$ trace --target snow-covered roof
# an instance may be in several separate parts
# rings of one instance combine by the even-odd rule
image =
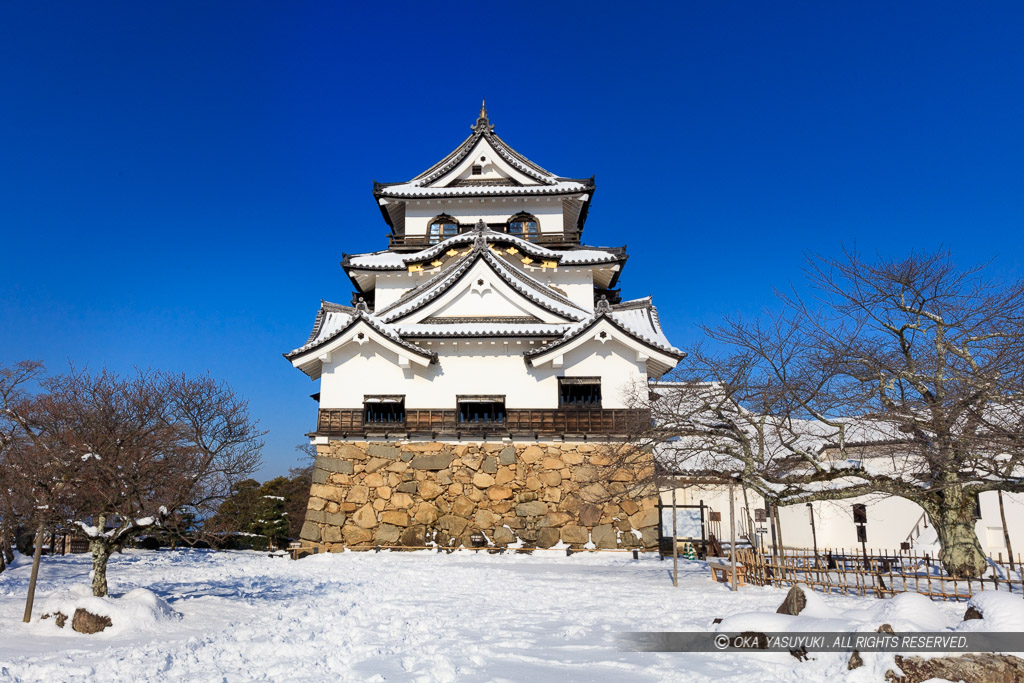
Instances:
[[[546,323],[506,323],[465,321],[467,322],[437,324],[428,322],[409,324],[397,324],[395,328],[401,336],[414,338],[505,337],[540,337],[561,336],[568,328],[570,324]]]
[[[403,205],[405,200],[420,198],[503,196],[563,196],[567,202],[579,204],[575,229],[581,231],[595,186],[593,177],[586,179],[556,176],[513,149],[495,133],[483,106],[471,134],[454,150],[425,171],[408,181],[393,183],[374,183],[374,195],[378,200],[385,218],[391,226],[404,222],[404,211],[399,209],[395,214],[395,205]],[[474,164],[485,165],[477,159],[486,159],[489,172],[470,171]]]
[[[680,353],[669,341],[661,327],[657,310],[652,301],[652,296],[628,301],[613,305],[610,316],[644,339],[654,342],[664,349],[672,349]]]
[[[678,359],[683,358],[686,353],[671,345],[661,328],[657,314],[650,297],[612,306],[603,301],[597,306],[593,315],[568,328],[562,337],[538,348],[526,352],[526,357],[537,357],[573,341],[602,320],[607,320],[624,333],[642,343]]]
[[[348,312],[337,310],[325,310],[325,301],[317,315],[313,332],[306,344],[283,355],[290,360],[297,358],[326,345],[341,336],[361,322],[366,324],[373,330],[397,345],[415,354],[435,360],[437,355],[403,339],[393,326],[387,325],[368,312],[364,303]],[[330,303],[340,309],[347,308]]]
[[[466,189],[467,186],[455,187],[439,187],[442,181],[472,152],[482,145],[529,181],[548,188],[561,186],[566,191],[586,191],[593,188],[592,180],[566,178],[552,174],[516,151],[494,132],[494,126],[489,122],[485,106],[482,106],[480,114],[472,129],[472,133],[454,150],[441,160],[409,181],[402,183],[376,184],[375,191],[382,195],[392,196],[405,191],[440,189],[455,190]],[[519,190],[524,190],[532,186],[510,178],[508,185],[494,185],[489,180],[481,178],[478,185],[468,186],[473,192],[487,191],[487,188],[508,190],[512,186],[519,185]]]
[[[585,193],[592,190],[593,186],[580,181],[559,181],[550,185],[523,186],[490,184],[486,185],[464,185],[449,187],[420,187],[413,183],[399,183],[387,185],[378,185],[376,192],[381,196],[403,198],[442,198],[440,197],[527,195],[552,195]]]
[[[461,259],[444,265],[438,274],[406,293],[392,304],[376,313],[385,322],[394,322],[421,308],[446,292],[464,276],[474,264],[482,260],[507,284],[533,303],[572,321],[579,321],[589,313],[551,288],[505,262],[487,247],[481,232],[477,231],[478,238],[473,244],[472,252]]]
[[[329,335],[348,324],[355,312],[354,308],[321,300],[321,305],[316,317],[313,328],[307,340],[306,345],[313,343],[320,335]]]
[[[432,260],[455,248],[472,244],[481,232],[485,241],[489,244],[500,243],[511,247],[535,259],[551,260],[563,265],[591,265],[622,262],[626,261],[625,247],[582,247],[565,250],[554,250],[533,243],[516,236],[486,228],[471,231],[447,238],[440,242],[417,252],[402,254],[390,251],[383,251],[364,254],[345,255],[342,264],[344,268],[366,270],[405,270],[408,265]]]

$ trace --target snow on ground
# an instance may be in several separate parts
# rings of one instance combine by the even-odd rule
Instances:
[[[879,655],[871,665],[848,673],[844,653],[818,653],[814,661],[799,663],[787,653],[728,654],[623,652],[618,649],[616,633],[634,631],[711,630],[714,617],[744,618],[745,612],[773,613],[787,592],[776,588],[746,587],[733,595],[725,585],[712,583],[704,563],[682,561],[679,588],[671,586],[670,563],[653,556],[634,561],[629,554],[578,554],[568,557],[556,552],[496,555],[470,552],[352,553],[313,556],[296,562],[255,552],[131,551],[111,558],[108,577],[112,597],[126,596],[132,628],[113,628],[95,635],[81,635],[39,618],[45,605],[67,600],[88,583],[89,556],[44,557],[32,624],[21,624],[30,565],[23,559],[0,576],[0,680],[37,681],[219,680],[523,681],[630,680],[877,680],[892,663],[891,655]],[[921,626],[938,630],[959,623],[965,604],[920,603],[914,594],[903,608],[869,598],[825,596],[814,601],[812,618],[875,619],[887,609],[905,615],[907,622],[943,620]]]

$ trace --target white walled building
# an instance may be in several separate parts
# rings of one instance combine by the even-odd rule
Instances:
[[[323,302],[307,342],[285,356],[294,366],[320,382],[318,435],[456,436],[472,430],[525,438],[543,431],[592,436],[613,435],[616,412],[626,409],[629,390],[669,371],[683,354],[666,339],[650,297],[621,302],[614,287],[626,262],[625,248],[586,247],[581,240],[595,181],[554,176],[510,148],[494,131],[483,108],[470,136],[444,159],[406,183],[375,184],[374,195],[392,232],[388,249],[379,252],[345,256],[342,265],[357,290],[352,306]],[[562,423],[574,421],[563,429],[545,426],[545,420]],[[536,410],[557,411],[560,415],[533,415]]]
[[[497,136],[483,108],[470,134],[451,154],[408,182],[374,185],[374,196],[391,231],[386,250],[344,256],[342,265],[356,289],[349,305],[322,302],[307,341],[284,357],[319,384],[313,483],[301,539],[331,551],[345,547],[506,544],[611,548],[651,547],[659,540],[656,491],[636,484],[651,469],[616,464],[611,446],[650,421],[650,411],[630,407],[629,394],[674,367],[683,354],[667,340],[650,297],[622,301],[616,287],[627,258],[624,247],[587,247],[581,239],[595,185],[594,180],[557,177],[516,152]]]
[[[921,507],[908,499],[879,494],[840,500],[829,500],[778,507],[783,546],[787,548],[812,548],[816,541],[818,548],[847,549],[856,550],[860,548],[853,516],[853,504],[865,504],[867,517],[867,548],[888,551],[900,551],[902,543],[908,543],[912,552],[919,555],[928,553],[935,557],[939,549],[937,535]],[[729,541],[730,523],[735,523],[736,539],[746,540],[750,528],[766,530],[760,535],[762,543],[771,544],[769,523],[756,521],[757,509],[765,510],[764,499],[752,491],[743,492],[738,485],[732,491],[735,520],[730,519],[729,486],[711,481],[699,482],[683,475],[678,478],[675,496],[677,506],[702,504],[721,515],[719,540]],[[975,530],[984,552],[995,558],[1008,556],[996,490],[979,494],[978,517]],[[1006,523],[1015,557],[1024,552],[1024,495],[1003,493]],[[662,505],[671,506],[672,492],[670,487],[661,493]],[[814,516],[814,532],[811,531],[811,509]]]

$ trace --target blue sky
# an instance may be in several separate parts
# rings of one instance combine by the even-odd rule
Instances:
[[[75,364],[124,371],[136,366],[214,374],[243,394],[268,433],[263,477],[281,474],[297,461],[293,448],[315,424],[314,385],[280,356],[304,341],[321,298],[346,303],[352,287],[338,266],[342,254],[384,249],[387,229],[371,195],[371,181],[405,181],[442,157],[466,136],[484,95],[497,132],[519,151],[555,173],[575,177],[596,174],[598,186],[584,236],[591,245],[628,245],[631,258],[620,282],[625,296],[654,295],[671,340],[683,348],[700,340],[696,326],[735,312],[752,315],[773,304],[772,290],[799,278],[804,252],[836,254],[843,243],[890,256],[945,246],[965,265],[992,259],[996,275],[1021,278],[1024,229],[1024,5],[1017,3],[593,3],[386,3],[240,2],[98,3],[0,3],[0,362],[41,359],[55,372]]]

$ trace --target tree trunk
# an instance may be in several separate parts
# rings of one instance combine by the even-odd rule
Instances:
[[[92,556],[92,585],[93,595],[99,597],[103,597],[107,595],[108,588],[106,577],[106,571],[107,565],[112,549],[105,541],[97,539],[90,540],[90,548]]]
[[[951,487],[942,492],[940,501],[930,501],[923,506],[928,513],[937,532],[941,548],[939,558],[945,571],[952,576],[959,578],[975,578],[981,576],[987,568],[987,561],[975,531],[974,502],[972,494],[957,487]]]
[[[1004,504],[1003,499],[1002,490],[998,490],[998,503],[1000,512],[1000,516],[1003,529],[1004,541],[1008,552],[1009,564],[1011,571],[1015,571],[1013,552],[1011,541],[1006,520]]]
[[[8,527],[3,530],[2,539],[0,539],[0,548],[6,560],[7,565],[13,563],[14,559],[14,554],[12,546],[12,540],[13,534],[11,529]]]
[[[33,553],[33,561],[29,584],[23,621],[26,623],[30,622],[32,612],[40,562],[44,532],[44,526],[41,522],[35,537]]]

